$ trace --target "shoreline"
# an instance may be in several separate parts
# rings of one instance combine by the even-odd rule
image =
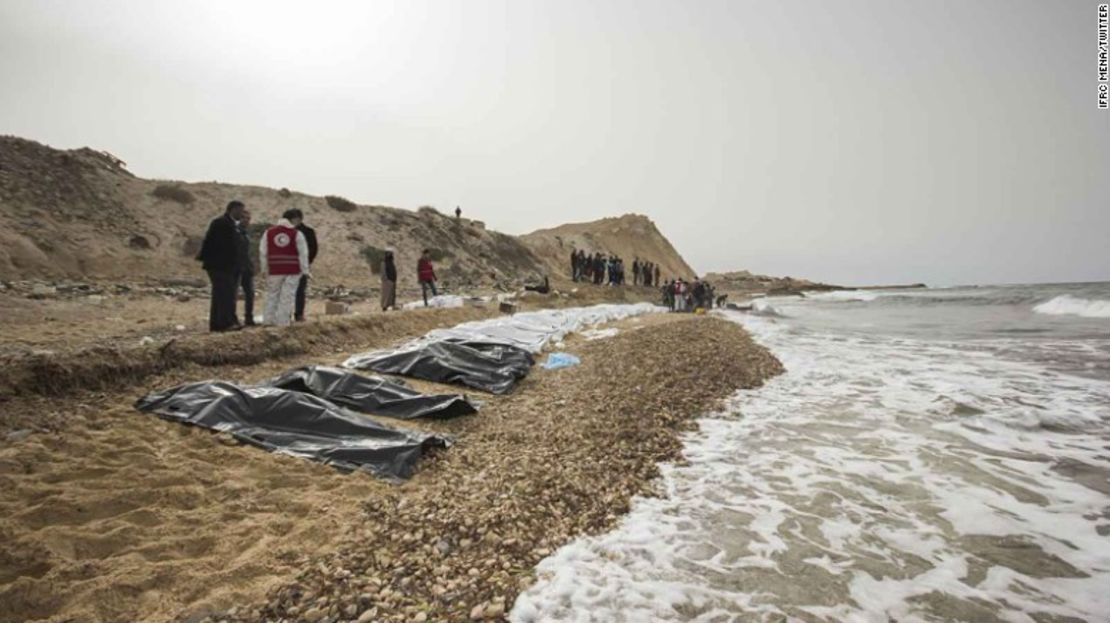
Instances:
[[[651,493],[659,462],[680,458],[680,433],[697,417],[739,388],[756,386],[781,370],[780,364],[739,326],[717,318],[656,314],[617,322],[619,335],[596,341],[568,337],[565,350],[582,356],[582,366],[552,372],[538,367],[509,396],[479,396],[486,403],[478,415],[447,421],[401,424],[455,434],[458,445],[425,459],[412,480],[394,487],[362,474],[343,475],[328,467],[246,448],[215,435],[133,412],[129,401],[146,390],[204,377],[258,380],[300,363],[324,363],[342,337],[346,354],[355,342],[382,344],[405,337],[382,329],[368,337],[359,326],[323,338],[307,352],[251,364],[204,366],[194,363],[158,372],[125,389],[78,393],[56,400],[37,396],[16,398],[5,404],[20,411],[73,410],[56,416],[56,431],[0,446],[0,479],[7,485],[0,557],[24,579],[0,577],[0,593],[19,619],[246,621],[284,619],[312,621],[500,619],[531,580],[535,563],[573,537],[612,528],[634,495]],[[449,310],[419,313],[429,322],[455,324]],[[125,458],[113,461],[103,455],[115,447]],[[438,387],[416,381],[418,390]]]

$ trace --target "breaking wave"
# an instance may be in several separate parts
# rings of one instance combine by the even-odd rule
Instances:
[[[1072,315],[1090,318],[1110,318],[1110,301],[1104,300],[1090,300],[1064,294],[1042,303],[1034,307],[1034,312],[1049,315]]]

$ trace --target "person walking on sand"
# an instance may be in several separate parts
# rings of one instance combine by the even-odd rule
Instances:
[[[254,315],[254,268],[250,253],[251,245],[249,231],[249,226],[251,222],[251,214],[249,210],[244,209],[242,215],[237,224],[238,241],[237,250],[237,260],[238,276],[236,281],[237,287],[242,289],[244,303],[243,326],[255,326]]]
[[[308,262],[310,266],[314,261],[318,252],[318,244],[315,230],[307,225],[303,221],[303,214],[298,208],[296,211],[301,221],[296,228],[304,235],[308,249]],[[301,276],[296,293],[294,317],[295,321],[300,322],[305,322],[305,315],[308,280],[307,273]]]
[[[387,250],[384,255],[381,270],[381,304],[383,312],[391,308],[396,309],[396,289],[397,273],[394,258],[394,254],[391,250]]]
[[[424,249],[418,262],[417,269],[419,283],[421,287],[423,299],[426,308],[428,305],[428,291],[430,290],[433,297],[438,296],[435,284],[436,277],[431,259],[431,253],[430,249]]]
[[[305,235],[296,229],[302,218],[300,210],[292,209],[285,212],[277,224],[267,229],[260,242],[260,262],[267,274],[266,300],[264,318],[266,324],[281,326],[289,326],[294,312],[296,294],[302,278],[311,278],[309,263],[309,249]]]
[[[238,251],[239,240],[238,222],[246,208],[242,202],[234,200],[227,204],[224,214],[211,221],[196,259],[200,261],[210,280],[211,286],[211,299],[209,317],[209,327],[211,332],[218,332],[236,329],[240,327],[236,318],[236,303]]]

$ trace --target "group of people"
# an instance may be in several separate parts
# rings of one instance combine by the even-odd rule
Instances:
[[[254,280],[255,270],[251,255],[250,226],[251,214],[241,201],[230,201],[223,215],[213,220],[209,226],[197,257],[209,277],[212,288],[209,323],[210,330],[215,332],[235,330],[254,325]],[[266,230],[259,245],[260,266],[266,276],[267,299],[263,319],[267,324],[288,325],[294,320],[304,321],[308,280],[311,276],[310,267],[319,250],[314,230],[303,222],[305,216],[299,209],[286,210],[279,222]],[[244,310],[242,323],[237,313],[237,297],[239,289],[243,290]]]
[[[394,252],[390,250],[385,250],[380,270],[381,278],[381,294],[380,299],[382,310],[397,309],[396,298],[397,272]],[[432,262],[430,249],[424,249],[417,263],[417,272],[418,282],[421,287],[424,305],[428,307],[429,291],[433,297],[438,295],[436,284],[437,279]]]
[[[698,309],[713,309],[715,302],[716,290],[709,282],[699,279],[695,279],[692,284],[681,278],[666,282],[661,288],[663,305],[677,312],[694,311]],[[716,301],[718,305],[722,301]]]
[[[571,254],[571,273],[573,281],[592,283],[599,285],[607,283],[612,286],[625,285],[625,269],[624,260],[618,256],[611,254],[607,257],[599,251],[589,255],[585,251],[572,249]],[[632,264],[633,284],[647,286],[658,284],[660,276],[660,268],[652,262],[642,261],[637,257]]]
[[[210,279],[212,290],[209,327],[214,332],[235,330],[254,325],[254,283],[255,269],[251,254],[251,215],[242,201],[230,201],[223,215],[211,221],[197,257]],[[304,213],[298,209],[288,209],[279,221],[265,230],[258,244],[259,267],[266,279],[266,300],[263,317],[264,324],[286,326],[295,321],[304,321],[308,282],[311,277],[311,268],[319,249],[315,231],[304,223]],[[617,286],[625,284],[624,260],[618,256],[571,250],[571,273],[574,281]],[[661,284],[664,305],[677,312],[714,308],[715,289],[706,281],[696,279],[691,283],[680,278]],[[380,263],[382,311],[397,308],[396,299],[398,274],[393,250],[386,250]],[[429,249],[424,249],[417,263],[417,277],[426,307],[430,296],[437,297],[436,276]],[[632,263],[633,285],[660,287],[660,267],[651,261],[641,261],[637,256]],[[242,323],[237,314],[237,298],[240,288],[243,292],[244,310]],[[538,291],[550,291],[546,277],[543,284],[534,288]]]
[[[254,284],[255,268],[251,252],[251,214],[243,202],[235,200],[227,204],[224,214],[211,221],[197,257],[209,277],[212,290],[208,328],[213,332],[232,331],[255,325],[254,306]],[[305,320],[308,283],[311,277],[311,267],[319,251],[315,230],[304,223],[304,213],[298,209],[285,210],[278,222],[265,230],[258,244],[259,268],[266,277],[266,301],[263,314],[264,324],[284,326]],[[397,272],[392,251],[386,251],[381,268],[382,285],[381,300],[383,311],[396,307]],[[429,292],[436,297],[436,277],[429,250],[425,248],[417,264],[418,279],[427,305]],[[240,288],[243,294],[244,308],[241,322],[237,312],[237,299]]]

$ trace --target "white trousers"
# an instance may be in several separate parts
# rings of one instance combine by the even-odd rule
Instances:
[[[264,322],[271,325],[282,326],[290,326],[294,312],[296,293],[300,280],[301,274],[292,275],[272,275],[267,277],[266,290],[266,300],[264,314]]]

